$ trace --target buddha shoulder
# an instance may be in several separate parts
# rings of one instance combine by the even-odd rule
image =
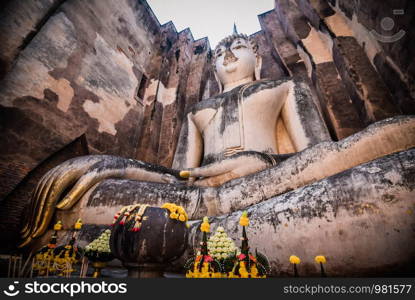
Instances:
[[[188,113],[190,113],[195,114],[204,110],[211,109],[218,109],[222,102],[224,98],[223,94],[219,94],[210,98],[205,99],[191,106],[187,112]]]
[[[248,97],[252,95],[260,93],[261,91],[270,90],[271,90],[278,87],[283,85],[286,83],[295,81],[293,79],[289,77],[286,77],[281,79],[276,80],[268,79],[259,80],[247,85],[246,86],[243,92],[243,97]]]
[[[234,94],[236,94],[243,90],[243,96],[246,97],[260,92],[264,90],[267,90],[275,88],[285,83],[294,81],[289,77],[276,80],[266,79],[255,81],[251,83],[241,86],[239,86],[229,91],[203,100],[193,105],[188,111],[188,113],[195,114],[204,110],[208,110],[212,109],[215,110],[219,108],[222,104],[225,98],[231,97]]]

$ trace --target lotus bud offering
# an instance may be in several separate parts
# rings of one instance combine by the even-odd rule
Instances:
[[[233,241],[225,232],[223,227],[218,227],[214,235],[209,238],[207,244],[208,250],[212,257],[218,260],[222,260],[232,255],[239,251],[236,247]]]
[[[86,256],[92,261],[107,261],[112,259],[112,257],[109,242],[111,231],[107,228],[101,235],[86,246],[85,251],[85,256]]]

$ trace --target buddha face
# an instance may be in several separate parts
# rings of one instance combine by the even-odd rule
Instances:
[[[215,51],[215,65],[218,78],[223,85],[241,80],[249,77],[254,78],[254,74],[257,61],[257,56],[248,40],[243,38],[238,37],[226,43],[224,43],[218,46]]]

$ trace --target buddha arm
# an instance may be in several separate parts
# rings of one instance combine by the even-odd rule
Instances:
[[[302,151],[306,148],[321,142],[324,141],[331,140],[327,128],[324,123],[312,98],[312,94],[309,88],[305,83],[298,81],[293,81],[293,84],[289,88],[285,102],[282,107],[281,116],[288,133],[290,137],[296,152]]]
[[[186,117],[185,121],[182,126],[179,139],[177,146],[172,168],[180,170],[184,169],[191,168],[199,167],[202,159],[203,147],[203,142],[201,134],[195,123],[193,119],[192,113],[188,113]]]

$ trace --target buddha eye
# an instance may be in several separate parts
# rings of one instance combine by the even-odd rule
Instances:
[[[233,50],[235,50],[243,48],[248,48],[246,46],[242,45],[235,45],[237,46],[233,47]]]

